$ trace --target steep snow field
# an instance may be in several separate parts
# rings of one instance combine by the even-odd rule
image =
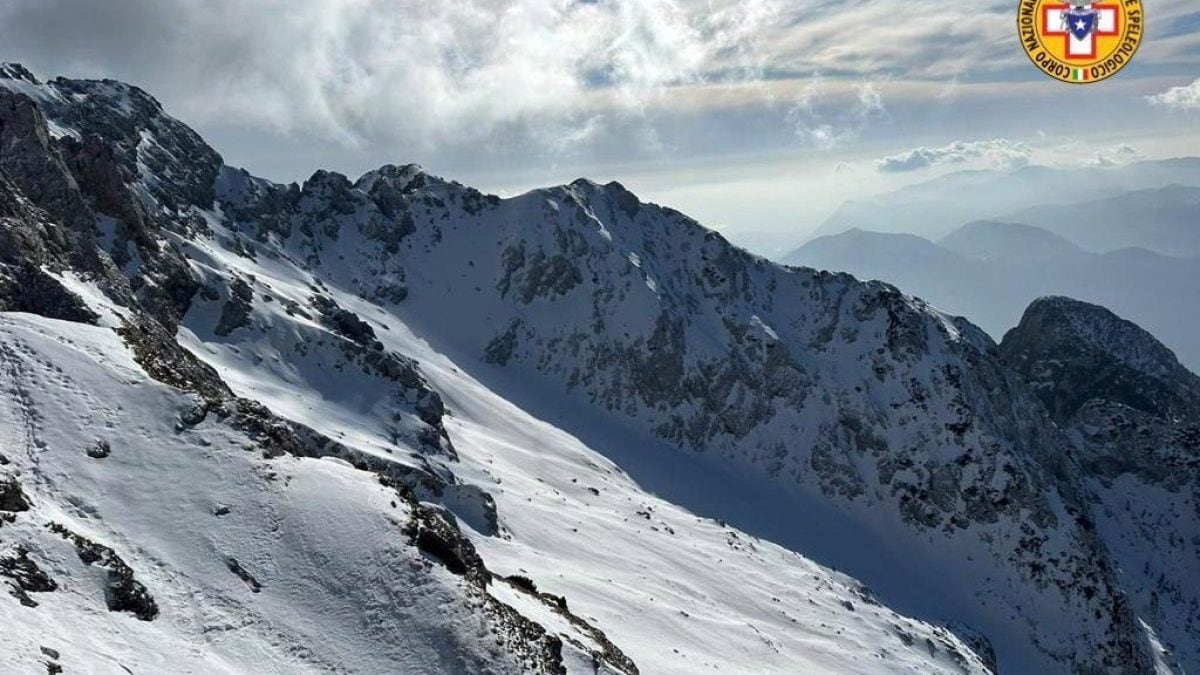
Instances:
[[[455,577],[399,542],[406,506],[371,475],[332,459],[263,459],[247,438],[209,421],[187,428],[178,421],[197,401],[148,379],[112,330],[7,313],[0,315],[0,357],[7,383],[0,414],[0,439],[34,509],[0,531],[6,553],[19,543],[62,590],[30,596],[43,605],[37,611],[0,601],[0,615],[13,648],[0,651],[0,669],[20,673],[48,659],[77,672],[273,672],[473,672],[470,662],[500,672],[515,668],[484,638],[488,630],[470,613],[454,613]],[[393,322],[394,339],[424,358],[426,371],[449,403],[451,436],[461,456],[460,474],[492,491],[498,502],[503,536],[471,535],[496,573],[527,575],[545,591],[568,596],[573,610],[600,627],[648,673],[750,672],[929,673],[982,672],[979,662],[947,632],[904,618],[872,601],[858,583],[782,548],[697,516],[647,493],[604,456],[494,394]],[[336,436],[367,447],[388,445],[369,431],[377,426],[347,406],[301,390],[286,394],[269,378],[200,346],[241,394],[257,396]],[[117,551],[153,596],[162,615],[153,623],[105,610],[104,572],[83,564],[69,543],[45,527],[52,522]],[[561,619],[502,583],[491,592],[552,631]],[[451,644],[439,627],[449,621],[481,635],[477,644]],[[93,459],[86,449],[103,440],[112,455]],[[233,560],[255,580],[247,582],[232,571]]]
[[[399,533],[407,518],[406,505],[372,476],[333,460],[260,457],[253,441],[211,419],[191,427],[179,422],[197,400],[148,379],[113,331],[6,313],[0,316],[0,368],[4,375],[0,412],[0,446],[33,508],[0,529],[0,555],[13,554],[20,546],[59,587],[58,591],[29,594],[41,606],[27,609],[6,593],[0,601],[0,623],[4,628],[0,673],[45,672],[44,662],[54,661],[70,672],[109,673],[479,672],[520,670],[516,661],[493,643],[488,625],[456,601],[464,595],[459,578],[424,559]],[[113,573],[83,562],[73,546],[46,526],[53,523],[116,552],[157,604],[155,621],[142,621],[127,613],[105,611]],[[112,453],[101,459],[87,453],[102,441]],[[234,568],[243,570],[254,582],[241,579]],[[49,659],[43,647],[60,655]]]

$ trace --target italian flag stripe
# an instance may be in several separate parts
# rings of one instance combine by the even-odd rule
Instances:
[[[1085,69],[1072,69],[1072,77],[1074,81],[1087,81],[1087,73]]]

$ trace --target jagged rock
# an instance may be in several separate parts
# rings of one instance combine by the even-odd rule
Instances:
[[[324,325],[337,334],[360,346],[367,347],[381,352],[384,346],[378,340],[374,330],[370,325],[355,314],[339,306],[334,300],[322,295],[315,295],[309,303],[318,311]]]
[[[101,277],[113,295],[128,303],[136,295],[143,309],[171,328],[188,307],[199,283],[180,251],[161,236],[163,229],[188,234],[202,227],[190,212],[191,207],[208,208],[214,201],[213,185],[222,162],[219,156],[184,125],[166,116],[158,102],[138,88],[112,81],[59,80],[18,89],[0,86],[0,160],[8,179],[63,229],[50,231],[58,262]],[[99,249],[99,223],[111,221],[114,242],[109,252]],[[128,278],[116,268],[129,269]],[[136,258],[140,265],[128,265]]]
[[[253,291],[249,285],[241,278],[234,280],[230,287],[230,295],[223,307],[218,325],[214,328],[214,333],[219,336],[228,336],[238,329],[247,326],[252,311]]]
[[[43,270],[28,264],[8,265],[0,264],[0,311],[24,312],[72,322],[94,324],[99,318],[82,300],[65,288]]]
[[[55,592],[58,588],[58,584],[43,571],[33,560],[29,558],[28,551],[23,548],[18,548],[14,554],[9,556],[0,556],[0,577],[5,577],[9,579],[10,592],[24,607],[35,608],[40,605],[30,597],[29,593],[44,593]]]
[[[406,534],[415,545],[439,561],[453,573],[467,577],[486,586],[489,577],[486,569],[475,548],[461,532],[453,520],[434,508],[420,503],[413,503],[413,518],[406,528]]]
[[[232,397],[232,392],[211,367],[202,363],[193,355],[179,345],[171,334],[158,322],[148,317],[140,317],[124,324],[118,331],[133,352],[139,364],[156,380],[185,391],[195,392],[210,401],[220,401]]]
[[[63,526],[56,523],[50,523],[49,529],[74,545],[80,561],[87,565],[105,568],[108,572],[106,595],[107,610],[114,612],[126,612],[132,614],[142,621],[153,621],[158,617],[159,611],[157,604],[144,585],[135,578],[133,570],[111,549],[70,531]]]
[[[28,96],[0,87],[0,139],[5,140],[0,146],[0,163],[7,178],[15,183],[18,188],[57,222],[64,225],[67,232],[85,239],[94,224],[79,188],[62,158],[54,147],[42,106]]]
[[[604,664],[624,675],[639,675],[640,671],[635,663],[600,631],[583,619],[569,610],[566,598],[539,591],[535,583],[527,577],[515,575],[500,580],[537,599],[553,612],[560,616],[590,638],[600,648],[591,652],[595,665]],[[580,642],[575,645],[582,651],[592,651]]]
[[[454,573],[463,576],[483,597],[489,612],[518,641],[508,643],[532,659],[537,672],[566,674],[562,654],[563,645],[562,638],[548,634],[545,628],[531,621],[486,593],[485,589],[496,577],[489,571],[473,545],[462,533],[452,519],[438,509],[417,501],[409,491],[402,488],[397,491],[412,509],[411,519],[405,528],[405,533],[415,545]],[[531,594],[565,619],[601,648],[592,655],[598,672],[604,666],[624,675],[639,675],[638,667],[599,630],[583,619],[571,613],[564,598],[538,592],[532,581],[518,577],[515,582],[502,581]],[[580,642],[577,647],[589,651]]]
[[[14,513],[27,512],[30,508],[30,504],[25,496],[19,483],[14,478],[0,478],[0,511]]]

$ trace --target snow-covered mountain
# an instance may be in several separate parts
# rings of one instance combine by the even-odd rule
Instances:
[[[0,71],[0,340],[6,374],[0,571],[14,596],[0,610],[20,631],[0,663],[19,670],[39,661],[84,669],[401,672],[796,673],[1173,672],[1198,667],[1194,631],[1166,624],[1188,614],[1187,563],[1166,570],[1152,561],[1174,539],[1136,538],[1136,526],[1165,518],[1194,529],[1196,516],[1139,482],[1137,519],[1105,519],[1095,512],[1095,469],[1039,396],[1046,385],[1009,366],[984,333],[884,284],[774,264],[743,252],[680,213],[641,201],[619,185],[581,181],[504,200],[428,175],[415,166],[386,166],[354,180],[320,171],[302,185],[277,185],[235,169],[141,90],[112,81],[39,80],[11,64]],[[1149,602],[1154,571],[1175,580]],[[1126,573],[1135,554],[1147,560],[1144,574]]]
[[[1193,636],[1200,634],[1200,497],[1200,378],[1182,367],[1171,352],[1144,330],[1100,307],[1062,298],[1046,298],[1034,303],[1000,346],[1000,356],[1028,379],[1052,414],[1071,436],[1095,504],[1095,527],[1104,535],[1139,614],[1156,626],[1162,640],[1175,645],[1178,664],[1195,664],[1200,655]]]

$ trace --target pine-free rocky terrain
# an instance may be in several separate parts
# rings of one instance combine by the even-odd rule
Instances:
[[[408,166],[385,166],[355,180],[322,170],[301,185],[279,185],[234,168],[145,92],[120,82],[40,79],[15,63],[0,67],[0,533],[0,672],[463,673],[1184,673],[1200,666],[1200,381],[1150,335],[1101,308],[1057,297],[1038,301],[1003,342],[885,284],[773,264],[739,249],[680,213],[642,201],[619,185],[578,182],[502,200]]]

